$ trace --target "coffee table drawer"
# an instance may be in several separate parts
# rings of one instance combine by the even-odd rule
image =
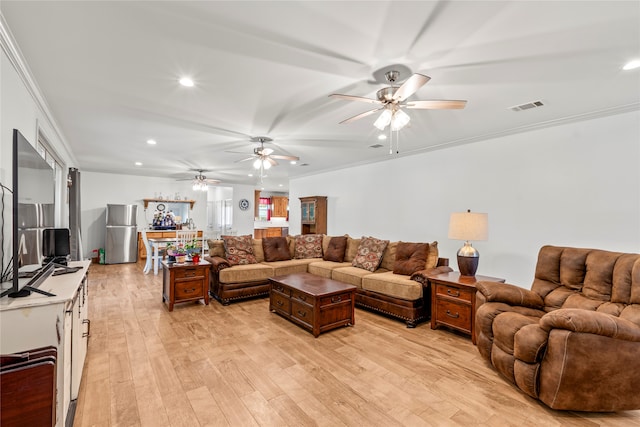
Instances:
[[[291,313],[292,317],[305,324],[308,328],[312,328],[314,324],[314,307],[294,300],[291,303]]]
[[[291,295],[291,289],[282,285],[277,283],[271,282],[271,287],[272,291],[275,291],[280,293],[288,297]]]
[[[324,307],[332,304],[336,304],[346,302],[350,302],[352,298],[351,299],[352,292],[345,292],[340,294],[330,296],[322,297],[320,300],[320,307]]]
[[[299,301],[306,304],[313,305],[314,305],[315,301],[315,297],[312,295],[307,294],[295,289],[291,289],[291,297],[293,301]]]
[[[291,312],[291,301],[289,297],[279,292],[272,291],[270,294],[270,305],[272,310],[276,310],[285,314],[289,315]]]

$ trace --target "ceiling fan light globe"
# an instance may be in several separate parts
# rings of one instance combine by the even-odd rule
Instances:
[[[387,126],[388,126],[391,121],[392,116],[392,112],[388,109],[385,109],[374,123],[375,127],[382,131]]]
[[[266,160],[264,160],[263,163],[263,168],[266,170],[270,169],[272,165]]]
[[[256,169],[260,169],[262,162],[262,160],[260,159],[256,159],[253,163],[253,167]]]
[[[410,120],[410,116],[403,111],[399,109],[394,113],[391,123],[391,131],[397,131],[401,129],[408,124]]]

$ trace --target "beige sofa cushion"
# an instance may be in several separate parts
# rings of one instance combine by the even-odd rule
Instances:
[[[434,241],[429,244],[429,250],[427,255],[427,259],[425,268],[428,269],[437,267],[438,259],[439,259],[438,242]]]
[[[253,249],[255,258],[258,263],[263,262],[265,261],[264,252],[264,250],[262,244],[262,239],[253,239]]]
[[[269,262],[268,265],[273,268],[274,274],[276,276],[288,274],[299,273],[307,272],[308,268],[307,267],[309,263],[320,260],[318,257],[314,259],[296,259],[281,261]]]
[[[270,277],[274,276],[274,268],[266,264],[258,263],[259,264],[238,265],[222,269],[219,274],[219,279],[221,283],[240,283],[264,281]]]
[[[331,277],[334,280],[340,281],[349,284],[353,285],[359,288],[362,288],[362,277],[372,274],[377,274],[382,273],[388,271],[384,269],[378,269],[375,273],[356,267],[350,266],[345,267],[341,267],[333,269]]]
[[[315,275],[326,278],[332,278],[332,270],[342,267],[346,267],[351,266],[351,262],[340,262],[326,261],[322,260],[313,262],[308,265],[308,272]]]
[[[393,272],[385,272],[385,273],[365,275],[362,279],[362,289],[376,292],[393,297],[408,300],[416,300],[422,298],[423,292],[423,288],[421,284],[415,281],[409,279],[410,276],[394,274]]]
[[[347,242],[347,247],[346,249],[344,262],[352,262],[357,252],[361,239],[354,239],[350,237],[348,237]]]
[[[399,242],[390,242],[387,246],[384,252],[382,260],[379,267],[389,270],[393,270],[396,259],[397,247]]]

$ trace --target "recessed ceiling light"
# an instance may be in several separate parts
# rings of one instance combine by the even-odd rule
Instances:
[[[638,68],[640,68],[640,60],[633,60],[627,63],[623,66],[623,70],[630,70]]]
[[[142,163],[140,162],[135,162],[135,165],[138,166],[142,166]]]
[[[279,184],[279,187],[283,187],[283,184]]]
[[[152,145],[156,145],[157,143],[156,141],[152,139],[148,139],[146,142],[148,143],[146,144]]]
[[[182,77],[179,81],[179,82],[182,86],[189,87],[193,87],[194,85],[194,83],[192,79],[188,77]]]
[[[290,164],[294,165],[298,163],[296,162],[298,161],[292,160],[291,159]]]
[[[251,173],[249,173],[248,176],[251,177],[254,175]]]
[[[386,140],[387,138],[386,134],[380,134],[378,137],[379,140]]]

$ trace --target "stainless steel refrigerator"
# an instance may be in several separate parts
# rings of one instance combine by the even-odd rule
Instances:
[[[132,263],[137,261],[137,229],[136,225],[137,211],[137,205],[122,205],[108,204],[106,214],[105,264]]]

